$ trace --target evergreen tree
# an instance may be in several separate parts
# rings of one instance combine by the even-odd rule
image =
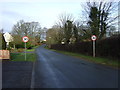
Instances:
[[[88,23],[90,27],[90,29],[93,35],[96,35],[98,38],[99,34],[99,27],[100,23],[99,16],[99,12],[97,8],[98,7],[91,7],[90,10],[89,19],[90,19]]]
[[[68,44],[69,43],[69,39],[70,39],[72,35],[72,31],[73,27],[72,21],[68,20],[67,20],[66,24],[65,22],[64,30],[66,42]]]
[[[99,1],[101,2],[89,2],[85,3],[87,4],[87,9],[84,10],[88,13],[87,14],[89,19],[88,22],[88,24],[90,28],[92,34],[96,35],[99,40],[103,38],[105,36],[106,32],[110,27],[110,26],[115,24],[114,20],[115,21],[119,16],[115,16],[110,18],[110,14],[111,16],[115,10],[115,6],[113,5],[117,5],[115,3],[111,2],[103,2]]]
[[[0,50],[2,50],[6,49],[6,43],[2,33],[0,33]]]
[[[79,41],[78,28],[75,26],[77,25],[74,25],[73,30],[74,38],[75,36],[76,40],[75,42],[79,42]]]

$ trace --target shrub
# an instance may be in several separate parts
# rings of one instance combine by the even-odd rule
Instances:
[[[20,48],[16,51],[21,52],[25,51],[23,50],[25,49]]]

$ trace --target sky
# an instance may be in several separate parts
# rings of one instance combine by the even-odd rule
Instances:
[[[49,28],[53,26],[58,19],[59,15],[64,13],[68,13],[74,15],[72,16],[77,18],[81,12],[81,7],[80,3],[82,2],[77,3],[79,2],[26,2],[22,1],[24,2],[0,2],[0,29],[3,28],[5,32],[6,31],[10,32],[12,29],[13,25],[17,23],[17,21],[22,20],[26,21],[24,22],[36,21],[34,22],[39,22],[41,26],[41,27],[45,27]]]
[[[75,19],[79,19],[80,15],[81,15],[82,11],[81,3],[83,3],[87,0],[81,0],[83,1],[79,0],[0,0],[0,29],[4,28],[4,32],[10,32],[12,29],[13,25],[14,25],[20,20],[24,20],[26,22],[33,22],[31,21],[39,22],[42,28],[44,27],[49,28],[51,28],[57,21],[60,14],[62,14],[67,13],[72,14]]]

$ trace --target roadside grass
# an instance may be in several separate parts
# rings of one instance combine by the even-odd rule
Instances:
[[[11,53],[11,61],[25,61],[25,53]],[[30,61],[34,62],[36,60],[36,56],[35,53],[26,53],[26,61]]]
[[[64,51],[57,50],[53,49],[45,48],[59,53],[60,53],[72,56],[85,60],[99,64],[105,65],[117,68],[119,67],[120,69],[119,64],[120,66],[120,62],[117,61],[119,60],[114,60],[106,58],[99,57],[95,57],[84,55],[79,53],[75,53]]]
[[[36,46],[31,49],[27,49],[26,51],[29,52],[36,51],[34,50],[40,46]]]
[[[26,49],[26,52],[34,52],[36,50],[32,48],[33,49]],[[24,51],[25,53],[25,50]]]
[[[11,61],[31,61],[34,62],[36,59],[36,54],[34,52],[37,47],[38,47],[40,46],[36,46],[31,49],[30,49],[25,50],[27,51],[26,56],[26,60],[25,59],[25,53],[22,53],[26,51],[21,49],[19,49],[23,52],[19,52],[11,53],[10,57],[11,55]],[[31,52],[32,52],[32,53],[31,54]]]

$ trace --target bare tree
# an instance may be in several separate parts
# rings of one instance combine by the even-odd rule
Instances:
[[[41,28],[40,24],[37,22],[24,22],[23,20],[19,20],[21,21],[17,22],[17,24],[13,26],[12,32],[13,36],[16,36],[14,37],[19,36],[20,38],[19,39],[21,39],[21,37],[26,36],[28,36],[29,37],[31,42],[30,41],[31,45],[35,45],[37,43],[35,42],[40,42],[40,38]],[[19,40],[15,38],[14,38],[14,39]]]
[[[58,20],[56,24],[57,26],[64,27],[65,23],[69,20],[70,21],[74,21],[74,18],[72,14],[63,13],[59,15]]]
[[[50,29],[48,29],[47,33],[46,37],[47,35],[46,40],[47,38],[47,44],[58,44],[59,42],[59,45],[64,37],[62,36],[64,36],[63,31],[61,28],[54,26]]]
[[[40,30],[41,28],[40,24],[37,22],[24,22],[23,20],[19,20],[21,21],[17,22],[17,24],[13,26],[12,32],[13,34],[17,34],[22,36],[26,36],[24,35],[28,36],[29,35],[34,37]]]
[[[12,31],[11,33],[14,34],[24,36],[24,30],[23,32],[24,28],[23,24],[26,23],[22,20],[21,19],[18,23],[17,21],[17,24],[13,26]]]

